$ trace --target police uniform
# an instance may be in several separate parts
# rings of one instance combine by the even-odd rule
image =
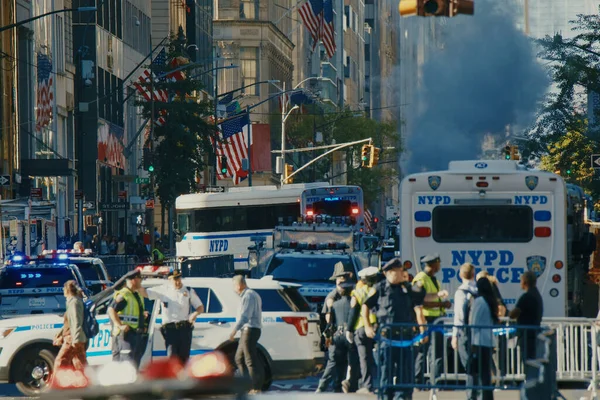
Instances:
[[[415,362],[415,383],[420,384],[424,384],[424,376],[426,369],[427,359],[434,369],[430,373],[430,381],[432,385],[442,369],[443,358],[444,338],[441,333],[437,332],[432,334],[427,342],[422,344],[419,348]],[[413,285],[418,282],[422,284],[426,294],[436,294],[440,292],[441,288],[435,276],[430,276],[422,270],[413,278]],[[434,308],[423,307],[423,313],[428,325],[433,324],[437,319],[446,315],[442,299],[438,298],[439,306]],[[427,264],[438,261],[440,257],[438,253],[423,256],[421,262]],[[432,341],[436,343],[432,347]]]
[[[150,300],[159,300],[161,304],[162,325],[161,332],[165,341],[168,356],[177,356],[184,365],[189,360],[194,324],[189,322],[191,309],[196,310],[203,305],[196,292],[188,287],[176,288],[171,284],[158,287],[145,289]],[[181,278],[181,272],[176,270],[169,273],[169,279],[177,279]]]
[[[414,358],[412,351],[412,346],[402,347],[391,346],[387,340],[412,341],[414,336],[414,330],[409,326],[401,326],[393,324],[414,324],[415,320],[410,310],[415,307],[422,306],[425,294],[423,290],[402,284],[391,284],[387,279],[377,283],[374,287],[375,291],[364,303],[371,311],[376,313],[377,322],[380,328],[381,341],[379,346],[381,358],[379,362],[381,374],[380,379],[380,388],[394,385],[404,386],[396,392],[392,389],[385,389],[384,398],[390,399],[394,398],[406,400],[412,399],[413,385]],[[400,259],[393,259],[384,265],[381,271],[385,272],[393,268],[403,268]]]
[[[375,293],[374,285],[380,270],[376,267],[368,267],[358,272],[359,277],[364,285],[357,285],[351,294],[354,299],[356,304],[351,313],[348,323],[348,331],[354,334],[354,339],[357,350],[360,366],[361,375],[360,388],[369,392],[373,392],[373,380],[375,364],[373,354],[374,340],[366,335],[364,326],[364,322],[360,314],[360,309],[367,299]],[[370,317],[371,325],[375,325],[377,320],[375,314],[371,312]],[[373,283],[369,282],[371,279]]]
[[[112,329],[112,356],[114,361],[132,361],[138,368],[145,349],[144,335],[146,331],[144,308],[144,303],[139,293],[133,291],[126,286],[121,289],[114,292],[113,300],[110,306],[115,310],[122,324],[130,327],[126,331],[118,326],[117,327],[111,319]],[[126,277],[127,280],[132,280],[137,278],[141,278],[141,273],[138,271]]]
[[[358,388],[359,370],[358,359],[355,346],[346,339],[347,322],[349,318],[351,310],[351,302],[350,293],[355,284],[351,282],[344,282],[340,284],[342,291],[339,299],[334,302],[331,311],[330,325],[332,332],[332,342],[329,347],[328,358],[328,362],[322,377],[319,382],[318,392],[323,391],[328,385],[330,381],[333,381],[334,392],[341,392],[343,382],[347,372],[348,366],[350,366],[350,378],[344,386],[344,392],[354,391]]]

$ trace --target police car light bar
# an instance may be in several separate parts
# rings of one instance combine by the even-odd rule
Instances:
[[[143,277],[148,277],[152,276],[154,277],[158,276],[165,277],[171,272],[171,268],[166,266],[148,265],[140,265],[135,268],[140,272]]]
[[[330,242],[314,243],[291,241],[281,241],[278,246],[283,249],[295,249],[299,251],[302,250],[340,250],[349,249],[349,244],[342,242]]]
[[[7,265],[28,264],[31,260],[32,259],[28,256],[19,254],[15,254],[10,257],[5,263]]]
[[[86,249],[82,252],[77,250],[65,249],[58,250],[54,249],[55,250],[43,250],[41,254],[45,256],[45,255],[49,255],[66,254],[68,258],[68,256],[72,256],[89,255],[93,254],[92,250],[90,249]]]

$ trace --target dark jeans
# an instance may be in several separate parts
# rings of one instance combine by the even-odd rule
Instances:
[[[473,354],[476,358],[473,360],[477,365],[471,366],[473,369],[473,380],[476,386],[491,386],[491,379],[492,359],[493,347],[477,346],[473,346]],[[477,395],[476,399],[483,400],[493,400],[493,389],[491,390],[473,390],[472,393]]]
[[[415,362],[415,384],[424,384],[424,377],[427,367],[427,361],[431,365],[430,378],[430,384],[435,384],[435,380],[439,375],[440,371],[442,371],[442,359],[445,342],[443,334],[439,332],[435,332],[429,336],[428,342],[420,345]],[[432,324],[438,317],[426,317],[428,326],[431,326]],[[435,341],[435,345],[431,344]]]
[[[367,337],[363,327],[356,331],[354,338],[356,345],[359,359],[361,375],[360,387],[373,391],[373,378],[375,374],[376,368],[373,354],[374,342],[372,338]]]
[[[414,361],[413,347],[392,347],[387,344],[382,342],[380,346],[379,354],[381,355],[380,364],[380,369],[381,373],[380,380],[380,389],[383,393],[383,399],[392,400],[411,400],[413,395]],[[393,385],[401,386],[397,389],[386,388]]]
[[[161,327],[161,332],[165,341],[165,345],[167,350],[167,355],[170,357],[174,356],[179,358],[183,365],[188,361],[190,354],[193,330],[193,326],[186,321],[184,321],[177,324],[171,323]]]
[[[348,342],[344,334],[336,334],[333,338],[332,344],[329,348],[328,359],[327,365],[318,386],[319,390],[325,390],[331,381],[333,381],[334,392],[341,392],[342,385],[342,381],[346,378],[348,365],[350,365],[350,369],[349,392],[357,391],[359,378],[359,369],[360,369],[356,347],[355,345]]]
[[[471,346],[467,334],[463,331],[459,331],[457,336],[458,340],[458,354],[462,365],[467,375],[466,384],[467,388],[466,393],[467,400],[477,400],[477,392],[470,389],[474,383],[474,378],[470,373],[469,360],[469,356],[471,352]]]
[[[124,333],[122,331],[119,335],[113,336],[112,353],[113,361],[131,361],[138,369],[146,346],[145,345],[142,334],[131,330]]]
[[[261,330],[257,328],[243,328],[235,356],[235,362],[240,373],[245,377],[249,376],[252,381],[253,389],[260,390],[262,386],[262,371],[260,371],[260,364],[257,346],[258,341],[261,335]]]

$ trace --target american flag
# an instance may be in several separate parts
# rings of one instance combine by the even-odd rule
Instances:
[[[372,221],[373,217],[369,209],[365,209],[364,216],[365,232],[371,232],[372,230]]]
[[[322,35],[323,17],[323,8],[324,4],[323,0],[306,0],[299,9],[298,11],[305,27],[307,28],[313,39],[313,49],[314,49]]]
[[[248,172],[242,170],[242,160],[248,158],[247,136],[251,128],[251,124],[248,112],[243,112],[237,116],[225,121],[220,124],[219,140],[216,145],[217,165],[217,176],[219,180],[232,177],[235,185],[237,185],[243,180],[247,178]],[[222,157],[226,157],[227,161],[227,169],[225,173],[221,172],[222,166]]]
[[[133,84],[135,88],[139,91],[146,101],[169,102],[169,97],[168,92],[164,89],[153,87],[152,94],[151,91],[150,78],[151,72],[146,68]],[[161,67],[165,65],[167,60],[167,56],[165,48],[163,48],[152,62],[152,64]],[[185,78],[185,74],[181,73],[178,72],[167,75],[165,80],[176,81],[181,80]],[[162,126],[166,123],[165,119],[166,111],[162,110],[159,112],[159,116],[155,121],[155,125]],[[160,81],[156,78],[156,74],[152,74],[154,77],[154,82]],[[165,78],[160,79],[164,82]]]
[[[323,15],[323,23],[321,33],[321,39],[323,43],[329,58],[331,58],[334,56],[336,49],[335,38],[334,21],[333,4],[333,0],[324,0],[323,3],[324,8]]]
[[[38,81],[37,95],[36,130],[39,131],[44,127],[49,124],[52,117],[53,103],[53,87],[52,64],[48,56],[38,53],[37,56],[37,83]]]

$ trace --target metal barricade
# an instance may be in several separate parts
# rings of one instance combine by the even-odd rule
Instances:
[[[117,280],[128,272],[133,270],[138,264],[138,257],[133,255],[98,255],[97,257],[102,260],[112,280],[115,281]]]
[[[460,327],[457,351],[448,346],[453,327],[440,319],[436,324],[427,325],[424,333],[417,334],[419,326],[415,324],[394,324],[381,326],[378,332],[379,377],[380,381],[379,399],[390,397],[390,392],[405,392],[408,398],[413,389],[432,390],[431,398],[436,399],[438,390],[473,390],[477,391],[510,390],[519,391],[521,398],[552,399],[560,397],[556,384],[556,352],[557,346],[554,342],[560,337],[558,331],[547,326],[539,327],[515,326],[481,326],[471,325]],[[505,353],[508,357],[503,365],[499,364],[500,339],[506,339]],[[475,337],[482,338],[484,346],[472,346]],[[493,343],[492,347],[485,347],[489,343]],[[439,339],[444,344],[440,347]]]

